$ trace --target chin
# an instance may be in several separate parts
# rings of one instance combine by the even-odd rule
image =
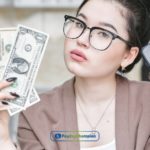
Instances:
[[[90,79],[94,78],[92,79],[102,78],[106,78],[112,74],[112,72],[108,72],[104,71],[100,72],[89,71],[84,69],[85,68],[80,68],[80,67],[73,64],[68,64],[66,65],[69,72],[76,76],[84,78],[92,78]]]
[[[75,64],[73,63],[66,63],[66,68],[67,66],[68,71],[76,76],[80,76],[84,77],[85,75],[85,74],[84,70]]]

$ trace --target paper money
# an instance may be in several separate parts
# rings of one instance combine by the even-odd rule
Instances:
[[[3,79],[9,78],[12,77],[17,77],[17,81],[10,87],[5,89],[7,91],[15,92],[19,94],[21,98],[17,98],[14,102],[14,100],[10,101],[10,103],[14,104],[18,107],[22,107],[21,108],[25,107],[27,103],[27,99],[28,99],[32,90],[33,84],[35,80],[36,75],[41,61],[49,38],[47,34],[44,33],[31,28],[20,25],[19,25],[17,30],[17,34],[16,35],[15,40],[11,48],[11,52],[10,57],[3,74]]]
[[[35,104],[40,101],[40,99],[35,89],[32,89],[32,91],[29,97],[25,107],[21,108],[15,107],[9,110],[8,111],[10,115],[11,116],[22,111],[27,109],[29,107]]]
[[[13,41],[15,38],[16,28],[0,28],[0,81],[3,77],[3,73],[7,63],[8,63],[8,62],[10,55],[11,48]]]
[[[11,52],[11,48],[12,44],[15,39],[16,32],[16,28],[0,28],[0,80],[2,80],[4,70],[8,62]],[[13,106],[13,108],[9,110],[9,114],[12,115],[13,115],[27,108],[40,101],[40,99],[35,89],[33,88],[28,99],[27,98],[27,103],[25,107],[23,108]]]

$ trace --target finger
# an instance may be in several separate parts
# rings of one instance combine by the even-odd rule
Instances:
[[[0,101],[0,111],[12,109],[14,107],[12,106],[8,104],[8,105],[2,103],[4,102]],[[1,114],[3,113],[1,112],[0,112]]]
[[[18,79],[16,77],[12,77],[7,79],[6,80],[1,82],[0,85],[0,89],[2,89],[9,86]]]
[[[11,100],[16,98],[16,96],[14,96],[10,93],[0,93],[0,100]]]
[[[0,111],[8,110],[10,109],[10,106],[8,105],[9,106],[1,105],[0,106]],[[0,113],[1,113],[2,112],[0,112]]]
[[[1,82],[0,83],[0,89],[6,88],[7,87],[11,85],[12,83],[11,82],[3,81]]]

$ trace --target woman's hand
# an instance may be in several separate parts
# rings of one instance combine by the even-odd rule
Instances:
[[[3,143],[7,143],[8,146],[8,143],[11,143],[9,132],[9,115],[7,110],[10,108],[11,108],[6,100],[11,100],[17,98],[15,97],[19,97],[20,96],[15,93],[5,93],[1,91],[3,89],[9,86],[15,81],[16,81],[16,78],[10,78],[5,81],[0,82],[0,145],[3,145],[5,148],[5,144]]]

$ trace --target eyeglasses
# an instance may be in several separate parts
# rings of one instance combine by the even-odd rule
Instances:
[[[93,27],[91,28],[86,25],[83,21],[75,17],[70,16],[66,15],[65,16],[65,21],[63,29],[65,37],[68,38],[72,39],[76,39],[80,37],[84,32],[87,29],[91,30],[90,31],[89,38],[89,42],[92,47],[98,50],[102,51],[107,49],[112,43],[112,41],[116,39],[117,38],[124,42],[130,47],[132,47],[131,43],[128,41],[127,41],[118,35],[107,30],[99,27]]]

